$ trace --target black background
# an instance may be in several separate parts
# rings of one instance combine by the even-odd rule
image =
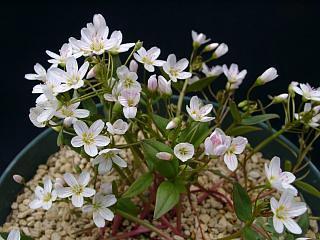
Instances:
[[[98,13],[103,14],[111,31],[116,30],[121,30],[124,36],[124,42],[134,42],[139,39],[144,41],[146,48],[157,46],[162,50],[162,58],[173,52],[180,58],[189,56],[191,48],[191,37],[190,33],[192,29],[205,33],[215,41],[227,43],[230,49],[228,54],[221,59],[218,63],[238,63],[240,67],[248,69],[248,74],[242,86],[246,87],[269,66],[277,67],[280,77],[258,93],[259,97],[266,97],[267,93],[273,95],[284,92],[289,82],[294,81],[309,82],[315,86],[319,86],[320,26],[320,5],[315,1],[300,1],[294,0],[286,2],[276,1],[199,1],[103,1],[99,2],[89,1],[82,3],[78,1],[61,1],[25,3],[12,2],[1,5],[1,53],[1,80],[0,108],[1,114],[0,151],[0,172],[21,149],[38,134],[42,131],[31,124],[28,118],[29,108],[33,106],[36,96],[30,93],[35,82],[24,80],[24,74],[33,72],[33,65],[38,62],[48,67],[46,49],[56,52],[67,41],[70,36],[80,38],[80,30],[87,22],[91,22],[93,14]],[[314,154],[316,162],[320,163],[315,149]],[[243,93],[240,89],[238,96],[240,99]]]

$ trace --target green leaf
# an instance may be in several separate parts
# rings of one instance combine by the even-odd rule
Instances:
[[[310,222],[309,221],[309,216],[308,212],[305,212],[304,214],[299,217],[298,224],[301,227],[302,231],[302,235],[306,234],[307,230],[308,232]]]
[[[169,122],[169,120],[156,114],[153,114],[152,117],[155,124],[162,134],[163,136],[167,136],[167,132],[166,127]]]
[[[264,122],[271,119],[278,118],[279,118],[279,115],[275,114],[261,114],[263,115],[258,115],[249,117],[242,120],[241,123],[241,124],[246,125],[254,125],[259,123]]]
[[[81,101],[82,106],[86,109],[90,111],[90,115],[96,115],[97,113],[97,109],[95,101],[91,98]]]
[[[156,196],[156,202],[154,214],[154,219],[158,219],[159,218],[169,211],[178,203],[180,194],[179,195],[179,191],[172,182],[168,181],[164,181],[159,185]]]
[[[241,113],[240,113],[236,104],[234,101],[232,101],[229,106],[230,112],[233,118],[235,123],[237,123],[241,122]]]
[[[209,123],[195,122],[193,121],[190,125],[181,132],[178,139],[178,142],[188,142],[194,145],[195,148],[197,148],[205,139],[208,135],[210,135],[209,127]]]
[[[138,207],[128,198],[121,198],[117,200],[116,208],[120,210],[131,214],[132,215],[137,216],[140,211]]]
[[[247,193],[245,189],[238,183],[236,181],[233,186],[233,191],[232,193],[235,211],[236,214],[238,218],[239,219],[244,222],[249,221],[251,220],[252,216],[252,204],[250,198]]]
[[[242,232],[243,239],[246,240],[259,240],[261,239],[259,234],[251,228],[249,227],[245,227]]]
[[[261,128],[252,126],[237,126],[239,127],[234,127],[227,131],[226,133],[229,135],[234,136],[238,136],[246,134],[252,132],[259,131],[263,130]]]
[[[63,126],[59,132],[57,139],[57,146],[62,146],[64,143]]]
[[[295,185],[299,188],[306,192],[319,198],[320,198],[320,191],[313,186],[305,182],[298,180],[299,181],[295,181],[294,184]]]
[[[137,179],[133,182],[133,183],[122,196],[124,198],[131,198],[143,192],[151,185],[153,181],[153,177],[152,173],[149,172],[142,175]]]
[[[217,77],[218,76],[209,76],[211,77],[202,78],[197,81],[193,83],[188,86],[186,91],[187,93],[192,92],[197,92],[202,90],[206,87],[210,85]]]

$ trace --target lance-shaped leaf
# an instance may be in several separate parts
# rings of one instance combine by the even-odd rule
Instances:
[[[252,216],[252,204],[250,198],[247,193],[245,189],[238,183],[236,182],[235,184],[234,182],[232,196],[233,196],[234,208],[236,214],[238,218],[239,219],[244,222],[249,221],[251,220]]]
[[[217,77],[218,76],[212,76],[208,77],[202,78],[193,83],[188,86],[186,91],[189,92],[197,92],[202,90],[211,84]]]
[[[248,133],[262,130],[261,128],[253,126],[237,126],[239,127],[234,127],[230,129],[226,132],[228,135],[235,136],[240,136]]]
[[[246,125],[253,125],[264,122],[271,119],[278,118],[279,118],[279,115],[275,114],[261,114],[263,115],[258,115],[249,117],[244,119],[242,119],[241,124]]]
[[[178,203],[180,194],[179,188],[176,188],[176,187],[172,182],[168,181],[164,181],[159,185],[156,196],[156,202],[154,214],[154,219],[158,219],[159,218],[169,211]]]
[[[142,175],[132,183],[132,184],[122,196],[124,198],[131,198],[142,193],[143,192],[150,186],[153,180],[153,175],[149,172]]]
[[[305,182],[301,181],[297,180],[299,181],[295,181],[294,184],[295,185],[302,190],[306,192],[319,198],[320,198],[320,191],[313,186]]]

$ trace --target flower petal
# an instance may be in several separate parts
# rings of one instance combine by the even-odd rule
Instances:
[[[224,156],[224,161],[227,166],[229,170],[234,171],[235,171],[238,165],[238,163],[237,158],[235,154],[226,153]]]
[[[293,219],[289,218],[288,218],[284,220],[283,219],[283,223],[285,226],[291,233],[296,234],[300,234],[302,233],[302,229],[300,227]]]
[[[84,133],[88,131],[88,127],[84,122],[79,120],[80,121],[76,121],[73,126],[75,131],[77,134],[78,135],[80,136]]]

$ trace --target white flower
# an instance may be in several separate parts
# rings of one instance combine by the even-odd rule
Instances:
[[[109,221],[113,221],[114,216],[113,212],[108,208],[116,203],[116,197],[112,194],[105,195],[98,193],[93,197],[93,203],[89,205],[85,205],[82,209],[82,211],[86,213],[91,212],[93,213],[93,220],[95,224],[97,227],[101,228],[105,226],[105,220]]]
[[[46,121],[39,122],[37,119],[40,114],[44,111],[44,108],[38,106],[36,107],[30,108],[29,113],[29,117],[30,121],[34,124],[33,125],[39,128],[44,128],[46,125]]]
[[[217,128],[216,128],[212,134],[208,137],[206,138],[205,143],[205,152],[207,155],[220,156],[224,154],[230,145],[231,139],[231,137],[225,135],[225,134],[221,129]]]
[[[77,120],[73,125],[75,131],[78,136],[73,137],[71,141],[71,145],[74,147],[80,147],[84,146],[84,149],[87,154],[92,157],[96,156],[98,154],[98,150],[97,147],[107,146],[110,142],[109,138],[105,136],[99,135],[103,129],[104,128],[104,124],[102,120],[98,120],[93,123],[90,127],[90,129],[83,121]]]
[[[188,66],[189,63],[187,59],[185,58],[182,59],[177,62],[176,57],[174,54],[170,54],[167,59],[167,60],[163,65],[163,69],[169,76],[171,81],[177,82],[177,79],[186,79],[191,77],[193,75],[189,72],[184,72],[184,71]]]
[[[278,77],[277,70],[275,68],[271,67],[272,68],[269,68],[261,75],[257,78],[256,83],[256,84],[261,85],[262,85],[273,80]]]
[[[55,190],[52,190],[52,184],[51,180],[47,175],[44,179],[43,183],[43,187],[37,186],[35,190],[35,198],[34,200],[30,202],[29,207],[33,209],[42,208],[46,210],[50,209],[52,205],[52,201],[53,202],[56,200],[57,196],[57,194]]]
[[[281,192],[285,191],[285,190],[289,189],[296,194],[297,194],[297,192],[296,188],[291,185],[295,180],[295,176],[290,172],[283,172],[280,166],[280,158],[276,156],[271,159],[269,166],[267,165],[269,164],[265,163],[265,173],[268,180],[271,186]]]
[[[320,115],[319,110],[320,112],[320,106],[317,106],[313,108],[311,103],[305,103],[303,112],[297,113],[294,114],[295,119],[300,120],[302,120],[304,123],[313,128],[318,128],[316,127],[320,126]],[[304,118],[306,115],[307,119]],[[311,112],[311,116],[310,114]]]
[[[110,42],[110,46],[108,49],[109,52],[113,54],[116,54],[128,51],[128,50],[136,44],[132,43],[121,44],[122,42],[122,33],[119,31],[114,31],[111,35],[109,40]]]
[[[172,94],[171,81],[167,81],[164,77],[160,75],[159,77],[158,75],[158,92],[161,94],[159,95],[171,96]]]
[[[130,71],[125,65],[118,67],[116,72],[119,79],[120,80],[118,84],[120,89],[135,89],[135,90],[140,92],[141,90],[141,86],[139,82],[137,81],[138,77],[137,73],[135,72]]]
[[[112,78],[111,82],[111,86],[114,85],[113,90],[112,88],[112,92],[111,94],[109,93],[104,94],[104,97],[107,101],[116,102],[118,101],[118,98],[120,94],[122,89],[121,88],[121,84],[120,86],[119,82],[115,83],[116,79],[114,78]]]
[[[188,143],[178,143],[174,148],[174,152],[175,156],[183,162],[185,162],[193,157],[194,153],[194,146],[192,144]]]
[[[34,68],[35,74],[25,74],[25,78],[29,80],[38,80],[44,82],[46,82],[47,78],[47,73],[45,69],[41,64],[37,63],[34,66]]]
[[[90,112],[88,110],[84,109],[78,109],[80,102],[79,102],[72,104],[68,105],[64,105],[59,108],[57,112],[56,110],[55,116],[59,118],[64,119],[64,125],[66,126],[70,126],[75,123],[78,119],[79,118],[85,118],[89,116],[90,114]]]
[[[21,239],[20,232],[18,229],[14,229],[10,231],[8,235],[6,240],[19,240]],[[1,236],[0,234],[0,240],[4,240]]]
[[[294,199],[294,194],[291,190],[287,190],[282,193],[279,202],[273,197],[270,200],[271,209],[274,215],[273,218],[273,225],[276,232],[281,233],[282,233],[284,229],[284,225],[291,233],[297,234],[301,234],[302,232],[301,228],[300,227],[293,219],[293,218],[301,215],[307,211],[307,208],[305,203],[301,202],[296,202]]]
[[[304,84],[300,83],[299,86],[293,86],[292,88],[294,91],[295,92],[300,95],[304,97],[303,98],[307,100],[320,101],[320,91],[319,89],[315,89],[308,84],[309,83]]]
[[[210,121],[214,119],[214,117],[209,117],[205,115],[208,115],[210,113],[213,107],[213,105],[211,104],[203,105],[203,101],[196,96],[193,96],[190,100],[190,107],[188,106],[186,106],[187,111],[191,118],[196,121],[201,122],[206,122]]]
[[[36,114],[40,114],[36,117],[36,121],[40,124],[38,125],[42,125],[42,123],[48,121],[53,117],[59,106],[59,102],[56,98],[55,96],[51,95],[52,94],[48,92],[43,94],[43,101],[42,99],[40,104],[39,102],[36,106],[36,109],[32,110],[34,111],[33,113],[35,117]],[[33,121],[34,123],[36,122],[34,121]]]
[[[192,34],[193,44],[196,46],[194,47],[198,47],[210,41],[210,37],[209,39],[206,39],[206,35],[202,33],[199,33],[199,34],[196,32],[192,30]]]
[[[57,79],[61,82],[61,84],[58,88],[59,92],[65,92],[70,90],[71,89],[77,89],[81,88],[84,84],[83,78],[84,78],[89,67],[89,62],[85,62],[79,69],[76,59],[73,57],[71,57],[66,60],[66,72],[58,68],[55,68],[54,70],[56,74]]]
[[[289,95],[286,93],[282,94],[280,94],[276,96],[273,97],[273,101],[276,103],[279,103],[287,101]]]
[[[88,72],[86,76],[86,79],[90,79],[95,77],[96,76],[99,65],[100,64],[97,64],[93,66]]]
[[[64,173],[63,177],[68,186],[69,187],[63,187],[56,189],[59,198],[67,198],[71,196],[71,200],[72,204],[76,207],[83,207],[84,197],[90,197],[94,195],[95,194],[95,190],[91,188],[86,187],[88,184],[90,180],[90,175],[88,172],[84,171],[76,178],[74,175],[70,173]]]
[[[159,57],[161,51],[159,48],[155,47],[153,47],[147,51],[146,50],[144,47],[142,47],[136,52],[138,53],[134,53],[134,58],[139,62],[143,64],[145,69],[150,72],[154,72],[155,70],[154,66],[160,67],[163,66],[164,62],[165,61],[159,60],[156,59]]]
[[[129,90],[123,90],[118,98],[119,103],[123,106],[123,112],[124,116],[128,119],[130,118],[134,118],[136,116],[137,110],[136,105],[139,103],[140,99],[140,92],[135,89]]]
[[[215,59],[218,58],[224,55],[228,52],[228,47],[225,43],[221,43],[217,48],[213,54],[212,56],[214,60]]]
[[[167,161],[172,159],[173,158],[172,154],[171,154],[167,152],[158,152],[156,155],[157,158],[161,160],[165,160]]]
[[[73,54],[73,50],[71,44],[65,43],[61,48],[59,51],[59,55],[48,50],[46,50],[46,52],[49,56],[53,58],[53,59],[48,60],[48,62],[53,64],[53,66],[57,67],[59,64],[63,66],[67,63],[66,62],[67,58],[71,57],[78,58],[81,56],[81,53],[79,53]]]
[[[210,69],[204,62],[202,66],[202,71],[205,75],[206,77],[217,76],[221,75],[222,72],[223,74],[223,70],[221,66],[217,65],[218,66],[212,66]]]
[[[244,151],[245,147],[248,142],[246,138],[242,137],[238,137],[232,138],[230,136],[226,136],[224,132],[220,129],[216,128],[214,132],[205,140],[205,152],[207,155],[222,156],[223,156],[225,164],[226,164],[229,170],[234,171],[235,171],[238,165],[237,155],[240,154]]]
[[[73,53],[79,53],[85,56],[88,56],[93,54],[100,55],[113,46],[113,42],[108,39],[109,29],[105,21],[104,17],[100,14],[95,14],[93,18],[93,23],[88,23],[86,28],[81,29],[81,40],[77,40],[73,38],[70,38],[69,41],[73,49]]]
[[[123,168],[127,167],[127,163],[118,155],[121,151],[122,150],[115,148],[111,148],[113,149],[105,149],[99,152],[99,155],[91,162],[95,165],[99,165],[98,168],[99,175],[100,174],[104,174],[108,172],[112,169],[112,163],[113,163],[117,165],[122,168]]]
[[[231,64],[230,68],[228,69],[229,68],[225,65],[223,65],[223,71],[228,80],[228,82],[226,86],[226,89],[231,89],[229,90],[237,89],[241,84],[247,73],[247,71],[246,70],[242,70],[240,73],[237,64]]]
[[[147,83],[148,89],[151,92],[155,92],[157,90],[158,86],[158,81],[155,73],[153,76],[152,74],[149,78]]]
[[[106,123],[107,129],[108,132],[112,135],[121,135],[125,134],[129,127],[128,123],[122,120],[123,119],[118,119],[112,124],[109,122]]]

